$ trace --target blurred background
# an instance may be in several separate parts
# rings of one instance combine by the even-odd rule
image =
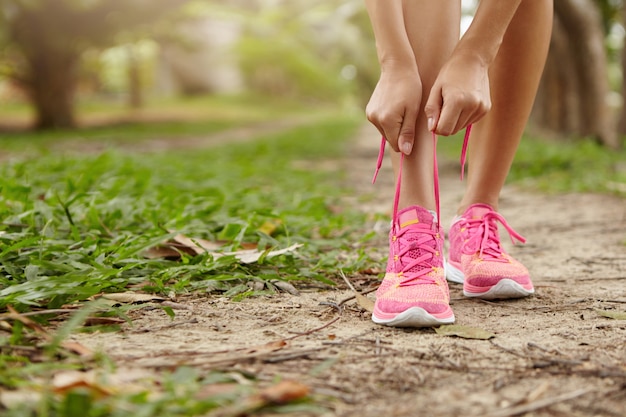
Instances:
[[[378,77],[378,67],[370,24],[361,0],[0,0],[0,136],[16,131],[85,128],[123,123],[157,123],[171,121],[212,120],[209,113],[229,102],[233,110],[231,117],[245,119],[250,108],[236,103],[290,102],[361,114]],[[545,137],[590,138],[610,148],[621,147],[626,129],[626,118],[623,103],[626,56],[623,52],[626,6],[622,0],[555,0],[555,24],[550,54],[532,117],[531,127]],[[470,23],[475,1],[464,0],[463,28]]]

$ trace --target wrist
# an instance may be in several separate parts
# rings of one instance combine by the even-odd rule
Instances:
[[[488,68],[493,62],[497,53],[499,44],[492,47],[488,47],[483,42],[482,46],[476,46],[470,41],[464,43],[460,43],[454,51],[452,55],[452,59],[459,58],[483,68]]]
[[[415,60],[411,59],[402,58],[394,57],[381,57],[380,62],[381,73],[391,72],[395,73],[418,74],[418,69]]]

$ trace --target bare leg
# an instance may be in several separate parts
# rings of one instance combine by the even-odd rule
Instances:
[[[477,203],[490,204],[497,212],[499,195],[509,171],[530,113],[544,65],[550,40],[553,15],[553,3],[548,0],[524,0],[512,20],[490,71],[490,78],[492,97],[492,109],[473,129],[470,141],[468,161],[469,165],[467,189],[457,214],[462,214],[469,205]]]
[[[416,59],[422,85],[422,97],[415,98],[421,101],[420,109],[426,101],[440,69],[449,57],[457,43],[459,38],[459,25],[461,9],[459,0],[404,0],[403,4],[407,33]],[[431,134],[428,130],[426,117],[424,112],[420,110],[416,126],[416,136],[412,154],[405,158],[399,208],[416,205],[429,209],[435,209],[433,186],[433,154]],[[393,160],[394,170],[397,176],[399,155],[394,153]]]

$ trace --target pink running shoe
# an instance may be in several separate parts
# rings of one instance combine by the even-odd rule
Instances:
[[[534,289],[527,269],[521,263],[510,256],[501,246],[498,229],[498,221],[502,224],[509,233],[513,242],[518,241],[525,243],[524,238],[515,232],[506,222],[504,218],[489,206],[484,204],[474,204],[468,208],[462,216],[458,217],[453,221],[449,234],[450,245],[446,273],[448,280],[454,282],[463,283],[464,296],[486,299],[520,298],[534,293]]]
[[[376,292],[376,300],[372,318],[375,323],[400,327],[431,327],[454,322],[455,318],[452,310],[449,305],[449,290],[445,276],[443,252],[443,232],[439,224],[439,195],[436,153],[434,151],[434,188],[437,212],[435,217],[430,211],[418,206],[412,206],[399,211],[398,207],[401,185],[404,155],[401,154],[393,208],[393,220],[389,238],[390,242],[390,251],[385,278]],[[381,166],[385,148],[386,140],[382,138],[376,171],[374,175],[374,182]],[[433,133],[434,150],[436,148],[436,137]]]
[[[375,323],[401,327],[419,327],[434,326],[454,322],[455,317],[449,305],[449,292],[443,266],[443,232],[429,211],[416,205],[399,212],[393,223],[390,233],[390,251],[385,278],[376,293],[376,302],[372,318]]]

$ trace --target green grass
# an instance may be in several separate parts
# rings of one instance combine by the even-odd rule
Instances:
[[[316,279],[324,281],[327,269],[354,266],[335,263],[327,252],[342,247],[345,234],[359,223],[356,213],[333,214],[332,208],[341,196],[341,169],[326,171],[298,167],[293,161],[305,159],[312,168],[318,161],[342,155],[345,138],[351,137],[357,123],[351,119],[328,119],[313,126],[306,126],[244,144],[226,145],[206,150],[146,155],[127,155],[110,151],[99,156],[62,157],[50,155],[2,166],[0,185],[0,216],[3,220],[0,237],[0,308],[10,305],[23,310],[30,306],[54,308],[87,298],[102,291],[120,291],[132,284],[149,282],[143,290],[161,293],[190,291],[216,286],[211,281],[240,283],[252,279]],[[213,260],[210,255],[185,257],[182,262],[143,259],[142,252],[171,236],[171,229],[195,238],[227,241],[231,250],[243,243],[256,243],[262,248],[285,247],[294,243],[306,243],[305,247],[294,256],[284,256],[259,264],[243,266],[230,257]],[[261,231],[267,222],[280,224],[271,237]]]
[[[38,152],[37,156],[0,163],[0,316],[10,306],[22,312],[84,303],[89,297],[103,292],[138,291],[167,295],[172,293],[223,294],[236,300],[273,291],[272,279],[331,285],[340,268],[348,273],[375,266],[368,255],[366,245],[356,249],[352,244],[367,240],[361,236],[367,216],[349,208],[337,209],[347,190],[339,160],[361,120],[348,116],[317,117],[317,122],[236,144],[224,144],[209,149],[147,154],[130,154],[112,149],[98,155],[63,156],[50,152]],[[59,345],[62,336],[78,330],[82,322],[75,318],[72,328],[59,330],[56,342],[46,342],[37,331],[13,318],[0,328],[0,388],[40,393],[39,399],[2,412],[11,417],[36,415],[65,416],[169,415],[180,416],[202,415],[215,408],[235,406],[254,393],[260,383],[251,380],[249,388],[233,383],[233,390],[225,395],[198,396],[208,385],[232,381],[232,374],[201,374],[185,368],[158,374],[158,381],[142,382],[143,392],[97,397],[89,390],[70,390],[61,394],[49,392],[50,378],[65,369],[96,369],[107,375],[116,369],[103,355],[87,363]],[[295,243],[304,245],[295,252],[243,265],[231,256],[215,259],[210,255],[183,255],[181,260],[145,259],[143,252],[172,236],[173,231],[195,238],[225,241],[225,250],[238,250],[243,244],[256,244],[261,250],[287,247]],[[281,407],[280,412],[319,413],[321,409],[308,400]],[[126,317],[124,307],[99,310],[99,314]],[[250,289],[247,282],[266,282],[266,289],[258,293]],[[120,129],[121,140],[136,140],[136,133]],[[42,138],[41,145],[45,148],[60,132]],[[32,317],[48,328],[45,315]]]

